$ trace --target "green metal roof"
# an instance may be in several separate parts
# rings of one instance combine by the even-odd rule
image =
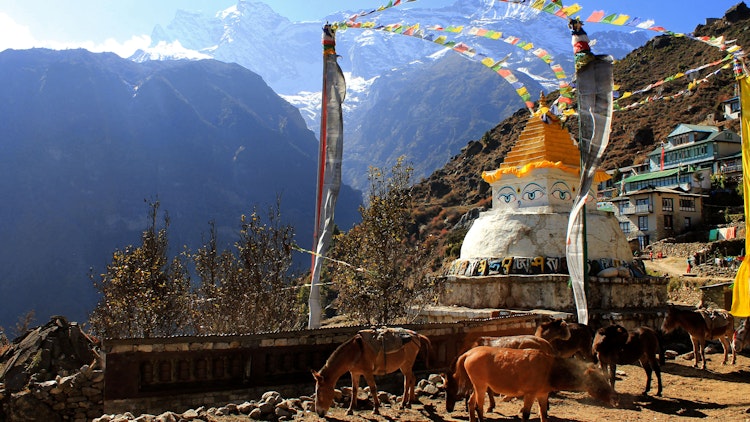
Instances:
[[[650,180],[671,176],[679,173],[681,171],[677,168],[672,169],[653,172],[631,176],[624,179],[625,183],[637,182],[641,181]]]

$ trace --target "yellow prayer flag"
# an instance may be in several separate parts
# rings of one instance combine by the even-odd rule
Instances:
[[[750,236],[746,236],[750,231],[750,219],[746,218],[750,208],[750,146],[748,136],[750,136],[750,81],[747,76],[742,76],[738,80],[740,94],[741,116],[741,139],[743,194],[745,217],[745,229],[746,233],[745,244],[746,255],[741,264],[736,275],[732,291],[732,301],[731,314],[736,317],[750,317],[750,260],[747,254],[748,248],[750,245]]]
[[[495,63],[494,59],[490,58],[491,57],[487,57],[481,61],[482,64],[488,67],[492,67]]]
[[[563,9],[564,14],[569,17],[578,12],[583,8],[577,3],[572,5],[568,6]]]
[[[620,14],[617,18],[612,21],[612,24],[615,25],[624,25],[626,21],[627,22],[630,17],[629,15]]]

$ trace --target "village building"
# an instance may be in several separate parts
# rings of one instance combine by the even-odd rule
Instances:
[[[703,222],[703,199],[711,188],[713,177],[741,177],[741,137],[734,132],[714,126],[680,124],[667,136],[667,140],[648,154],[648,161],[639,167],[631,167],[620,173],[622,177],[620,181],[603,187],[605,191],[597,196],[603,204],[599,209],[608,209],[613,212],[628,240],[636,240],[641,249],[658,240],[687,232]]]

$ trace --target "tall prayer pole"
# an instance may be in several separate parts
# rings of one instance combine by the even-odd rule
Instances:
[[[345,98],[346,88],[345,78],[338,64],[335,48],[335,29],[327,23],[323,28],[323,77],[320,138],[316,198],[316,206],[311,276],[311,286],[308,304],[309,308],[308,329],[319,328],[322,311],[320,300],[320,278],[324,256],[329,245],[334,225],[334,211],[341,183],[341,169],[343,145],[343,127],[342,104]]]
[[[579,136],[579,148],[581,156],[581,162],[579,190],[574,201],[567,229],[566,246],[566,258],[571,280],[577,313],[578,323],[587,324],[589,315],[587,300],[588,269],[586,245],[585,206],[598,168],[609,140],[610,129],[613,106],[613,79],[612,58],[608,56],[596,56],[591,53],[586,33],[582,27],[583,23],[578,18],[570,20],[569,26],[572,31],[572,42],[575,54],[576,72],[576,87],[578,94]]]

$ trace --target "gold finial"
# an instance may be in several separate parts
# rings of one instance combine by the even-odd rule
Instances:
[[[545,107],[547,107],[547,103],[546,98],[543,91],[540,91],[539,106],[540,108]]]

